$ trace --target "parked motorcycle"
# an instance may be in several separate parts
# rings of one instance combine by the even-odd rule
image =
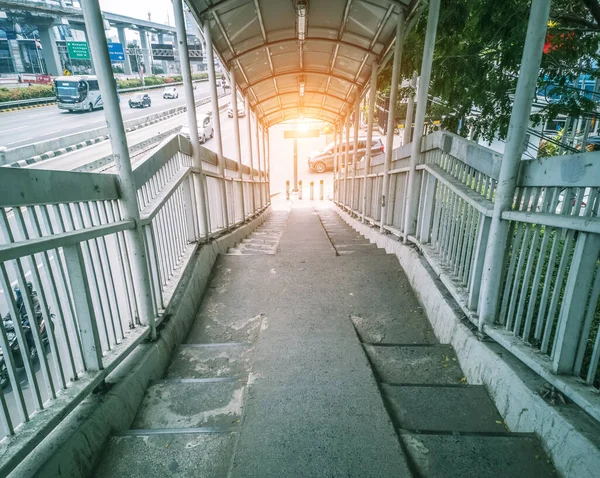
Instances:
[[[36,348],[30,321],[27,312],[21,290],[15,285],[14,290],[16,298],[16,306],[17,312],[21,321],[21,327],[29,349],[31,359],[35,359],[38,353]],[[28,294],[32,303],[35,322],[38,327],[39,333],[43,349],[47,346],[49,342],[46,326],[41,309],[37,294],[30,282],[27,285]],[[17,368],[21,368],[24,364],[21,356],[20,347],[15,330],[15,325],[10,314],[7,314],[2,320],[7,335],[8,345],[10,348]],[[0,348],[0,387],[5,387],[9,381],[8,371],[3,351]],[[55,315],[51,313],[51,321]]]

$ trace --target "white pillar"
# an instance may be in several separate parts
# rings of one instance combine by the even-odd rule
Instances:
[[[357,206],[355,202],[356,174],[356,169],[358,150],[358,140],[360,124],[360,98],[356,98],[356,102],[354,116],[354,137],[353,162],[352,160],[353,168],[351,198],[352,198],[350,208],[351,206],[352,211],[356,210]]]
[[[344,168],[344,194],[342,200],[342,205],[347,206],[348,179],[349,165],[349,160],[350,138],[350,119],[351,115],[349,111],[346,116],[345,127],[346,136],[345,141]]]
[[[253,159],[252,140],[251,117],[251,113],[249,103],[247,95],[244,99],[245,104],[246,116],[246,120],[248,142],[247,146],[248,150],[251,182],[251,187],[252,209],[253,213],[256,213],[256,207],[254,171]]]
[[[363,196],[362,207],[362,222],[365,222],[367,198],[367,177],[369,170],[371,157],[373,126],[373,120],[375,104],[377,83],[377,75],[378,65],[377,61],[373,61],[371,68],[371,78],[368,105],[368,126],[366,142],[366,152],[364,160]]]
[[[40,41],[42,48],[42,53],[46,67],[47,73],[54,76],[61,76],[63,71],[62,64],[60,58],[52,25],[45,27],[38,27]]]
[[[223,152],[222,143],[221,128],[216,80],[214,64],[214,57],[211,33],[210,30],[210,20],[205,18],[203,26],[204,33],[207,44],[207,54],[208,68],[209,86],[211,101],[213,119],[214,137],[216,145],[219,173],[225,178],[225,173]],[[227,195],[225,179],[223,179],[221,186],[221,204],[225,229],[229,229]],[[180,41],[187,41],[185,38]]]
[[[267,164],[267,158],[266,137],[266,133],[264,125],[262,125],[261,128],[262,143],[263,157],[263,169],[265,177],[265,182],[264,186],[265,192],[265,205],[268,205],[270,203],[270,199],[268,177],[267,173],[268,169]]]
[[[132,71],[130,58],[127,52],[127,43],[125,31],[125,27],[117,27],[118,37],[119,41],[122,45],[125,53],[124,57],[124,73],[127,75],[132,75]]]
[[[407,110],[405,122],[405,126],[403,134],[403,140],[402,145],[410,143],[411,139],[413,116],[414,105],[415,99],[415,95],[411,95],[408,99],[407,106]],[[416,88],[418,76],[416,70],[410,82],[410,87]]]
[[[416,233],[416,222],[418,209],[419,187],[416,178],[416,167],[420,160],[423,132],[431,72],[440,5],[440,0],[430,0],[427,27],[421,69],[421,75],[419,81],[419,87],[415,120],[414,138],[412,143],[407,184],[404,231],[404,242],[408,243],[408,236]]]
[[[401,9],[397,20],[392,72],[388,118],[385,154],[384,171],[382,185],[382,192],[380,206],[380,232],[383,233],[387,217],[387,202],[389,198],[389,171],[391,167],[393,148],[393,144],[395,125],[395,116],[398,90],[399,72],[402,54],[402,49],[404,41],[405,19],[404,9]]]
[[[188,123],[192,148],[193,164],[196,171],[193,175],[194,179],[194,186],[197,211],[200,216],[198,222],[201,226],[200,234],[208,241],[210,233],[208,223],[208,213],[205,189],[205,178],[202,171],[202,161],[200,155],[200,148],[198,128],[194,93],[189,62],[189,55],[187,42],[183,41],[177,45],[182,67],[182,75],[183,85],[186,102]],[[183,4],[182,0],[173,0],[174,17],[176,28],[179,34],[178,38],[186,38],[185,25],[183,11]]]
[[[235,155],[234,159],[238,164],[239,193],[238,194],[241,212],[241,218],[242,222],[245,221],[245,208],[244,201],[242,164],[241,155],[240,135],[238,114],[237,91],[237,87],[233,71],[230,71],[229,78],[230,76],[231,96],[231,105],[233,112],[233,127],[234,135]]]
[[[521,158],[525,147],[524,141],[528,125],[540,67],[549,16],[550,0],[533,0],[531,7],[526,37],[508,132],[505,150],[501,164],[485,258],[479,302],[479,326],[493,322],[497,312],[503,267],[507,244],[509,222],[501,218],[503,212],[512,208]]]
[[[337,202],[338,198],[339,185],[338,181],[339,181],[338,177],[339,163],[339,153],[338,132],[338,128],[337,123],[334,127],[334,157],[333,180],[333,187],[334,185],[333,198],[334,202]]]
[[[148,42],[147,31],[143,29],[140,29],[139,32],[141,48],[142,48],[142,53],[144,60],[144,74],[147,76],[152,75],[152,52]]]
[[[261,170],[261,154],[260,145],[259,130],[258,111],[255,115],[256,127],[256,132],[255,132],[257,152],[257,163],[259,183],[259,190],[260,208],[262,208],[264,204],[263,199],[262,173]]]
[[[112,150],[114,155],[120,193],[120,198],[124,219],[133,220],[135,224],[135,228],[126,231],[132,270],[134,288],[140,321],[150,327],[152,337],[156,339],[156,332],[154,322],[154,306],[151,293],[151,285],[142,228],[140,224],[140,216],[136,190],[125,132],[116,87],[109,56],[102,14],[97,0],[87,0],[81,4],[87,30],[91,39],[90,46],[95,57],[98,69],[97,73],[104,106],[104,113],[109,133]]]

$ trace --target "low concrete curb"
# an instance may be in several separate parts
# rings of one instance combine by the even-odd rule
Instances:
[[[109,392],[92,395],[82,402],[9,476],[22,478],[29,477],[45,478],[54,476],[78,478],[91,475],[107,439],[116,431],[128,429],[134,419],[150,380],[161,378],[168,364],[175,346],[184,340],[196,315],[214,264],[219,253],[223,253],[250,234],[266,220],[271,210],[268,206],[260,215],[235,230],[205,244],[198,245],[190,260],[165,313],[165,321],[157,342],[140,344],[106,380],[110,387]]]
[[[424,258],[415,248],[404,245],[391,236],[379,234],[379,230],[362,223],[344,211],[336,207],[336,211],[344,221],[373,243],[396,255],[425,311],[440,342],[452,345],[469,383],[485,385],[510,430],[514,432],[533,432],[540,438],[546,450],[552,458],[557,471],[564,477],[595,476],[600,468],[600,426],[576,405],[552,405],[539,396],[546,382],[496,343],[479,339],[458,305]]]

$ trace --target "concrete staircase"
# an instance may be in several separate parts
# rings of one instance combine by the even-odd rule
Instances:
[[[276,253],[282,232],[286,225],[289,214],[289,210],[279,210],[275,211],[271,211],[269,218],[247,238],[228,251],[226,255],[272,255]]]
[[[451,346],[438,343],[408,283],[400,286],[404,307],[403,311],[385,311],[382,303],[378,314],[365,317],[354,314],[351,319],[376,376],[385,403],[415,475],[423,477],[472,478],[510,476],[533,477],[557,476],[536,435],[509,431],[483,385],[468,385]],[[335,247],[352,254],[376,254],[382,250],[367,246],[364,239],[349,226],[331,208],[317,211],[325,229]],[[389,261],[399,268],[396,257],[390,256]]]

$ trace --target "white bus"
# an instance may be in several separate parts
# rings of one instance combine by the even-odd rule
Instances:
[[[56,95],[56,102],[59,109],[64,109],[74,111],[93,111],[94,109],[103,107],[102,99],[100,93],[97,77],[90,75],[83,75],[79,76],[62,76],[58,77],[54,80]]]

